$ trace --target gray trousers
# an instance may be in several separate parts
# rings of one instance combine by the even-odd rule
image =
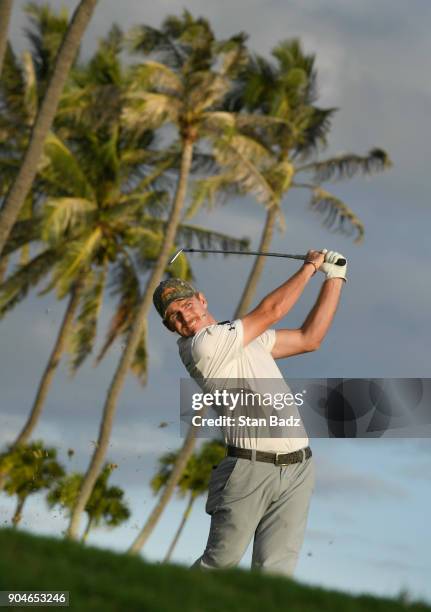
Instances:
[[[211,517],[210,531],[205,551],[192,567],[209,568],[229,568],[238,564],[254,536],[252,566],[261,570],[291,576],[294,571],[304,536],[310,500],[315,480],[313,456],[301,463],[284,466],[278,466],[268,463],[226,456],[213,471],[210,482],[206,510]]]

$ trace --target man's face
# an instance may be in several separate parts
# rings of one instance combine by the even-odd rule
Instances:
[[[171,331],[175,331],[183,337],[190,337],[196,334],[199,330],[208,325],[208,317],[207,302],[203,294],[199,293],[194,296],[174,301],[168,307],[165,314],[165,321],[167,326]]]

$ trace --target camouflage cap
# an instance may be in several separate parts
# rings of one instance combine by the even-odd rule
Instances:
[[[178,278],[172,278],[161,282],[153,293],[153,302],[155,307],[162,318],[164,319],[166,311],[169,305],[174,301],[191,297],[197,293],[196,289],[188,282]]]

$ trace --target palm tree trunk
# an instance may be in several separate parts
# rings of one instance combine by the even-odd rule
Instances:
[[[25,424],[15,440],[8,450],[14,450],[17,446],[25,444],[28,440],[37,424],[41,415],[52,380],[66,346],[66,344],[82,292],[82,277],[75,285],[71,292],[69,303],[65,312],[61,326],[55,343],[39,385],[37,393],[29,416]],[[0,492],[4,487],[7,475],[4,471],[0,474]]]
[[[52,125],[63,89],[71,67],[79,48],[80,42],[96,6],[97,0],[81,0],[73,16],[58,53],[51,78],[34,123],[28,146],[19,171],[6,197],[4,205],[0,213],[0,255],[32,185],[36,173],[46,137]]]
[[[195,427],[191,426],[185,439],[169,478],[163,491],[145,524],[127,552],[130,554],[137,554],[146,542],[156,525],[161,515],[169,501],[192,453],[195,444],[196,436],[196,432]]]
[[[167,552],[163,562],[165,563],[169,562],[169,561],[184,527],[188,518],[189,518],[191,511],[195,498],[192,492],[191,494],[188,503],[183,515],[181,522],[179,526],[172,542]]]
[[[188,434],[179,452],[171,473],[163,493],[146,522],[138,536],[129,549],[128,553],[137,553],[143,547],[156,525],[162,513],[169,502],[172,495],[186,465],[193,451],[196,439],[196,435],[193,427],[190,427]],[[263,266],[258,266],[259,261],[265,258],[258,257],[248,279],[247,284],[236,310],[234,318],[238,317],[240,313],[246,312],[255,292],[257,285]],[[268,212],[265,225],[260,242],[260,250],[269,250],[273,234],[276,214],[277,210],[277,206],[273,205]],[[256,281],[252,276],[256,275]]]
[[[7,45],[10,18],[12,10],[13,0],[0,0],[0,76],[2,72],[3,63]]]
[[[27,498],[23,497],[19,497],[15,512],[12,518],[13,527],[16,528],[22,517],[22,512],[24,504]]]
[[[259,282],[262,274],[266,259],[267,258],[261,256],[256,258],[253,267],[249,276],[239,303],[234,316],[234,319],[242,318],[249,310]],[[261,239],[259,247],[259,251],[265,252],[269,250],[273,237],[275,221],[278,209],[278,205],[272,205],[267,212],[265,224],[264,228],[262,232]]]
[[[156,265],[154,267],[147,284],[134,321],[129,334],[126,345],[108,391],[99,432],[98,441],[89,466],[84,478],[72,512],[69,526],[65,537],[71,539],[76,539],[79,528],[80,516],[84,510],[100,471],[107,451],[119,396],[134,357],[152,302],[153,293],[163,276],[175,239],[186,194],[187,184],[191,166],[194,143],[194,138],[185,136],[183,140],[183,146],[180,171],[177,188],[173,204],[167,224],[167,229]]]
[[[72,290],[69,302],[54,346],[41,380],[38,389],[34,403],[29,417],[25,425],[13,444],[13,448],[27,442],[35,427],[40,417],[55,372],[66,347],[67,341],[79,303],[83,289],[82,282],[78,282]]]
[[[89,516],[86,528],[82,536],[81,541],[83,543],[85,543],[87,539],[89,532],[92,526],[93,521],[92,517]]]

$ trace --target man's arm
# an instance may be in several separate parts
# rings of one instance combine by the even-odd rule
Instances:
[[[344,282],[341,278],[332,278],[324,282],[316,302],[308,315],[301,328],[292,330],[287,329],[277,330],[275,343],[271,353],[274,359],[285,358],[294,355],[317,350],[326,335],[328,331],[336,311]]]
[[[279,321],[286,315],[297,301],[302,293],[306,285],[311,277],[324,261],[324,254],[317,251],[309,251],[307,254],[307,261],[312,263],[306,263],[289,279],[282,285],[266,296],[255,309],[248,314],[242,319],[243,327],[243,346],[245,346],[260,335],[266,330]]]

